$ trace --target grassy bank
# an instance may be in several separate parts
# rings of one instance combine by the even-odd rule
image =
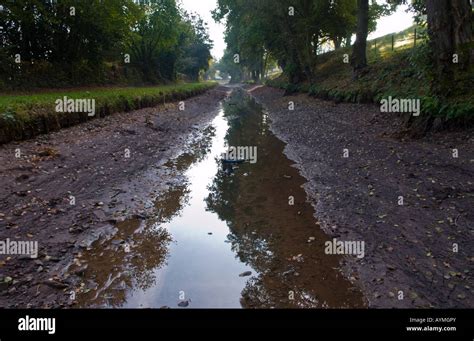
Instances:
[[[39,134],[46,133],[83,122],[90,119],[87,112],[56,112],[55,101],[66,96],[71,99],[95,99],[95,114],[93,118],[105,116],[117,112],[130,111],[146,107],[150,107],[166,102],[182,100],[201,93],[215,86],[215,82],[204,82],[202,83],[190,83],[151,87],[125,88],[98,88],[70,91],[45,91],[40,93],[12,94],[0,95],[0,143],[6,143],[13,140],[20,140],[30,138]]]
[[[410,99],[420,99],[421,105],[421,115],[416,118],[407,114],[406,119],[407,126],[415,131],[426,131],[432,128],[438,128],[471,125],[474,118],[474,67],[457,75],[456,87],[448,98],[441,101],[430,94],[430,85],[432,81],[428,50],[426,45],[422,38],[418,37],[416,47],[413,34],[415,28],[410,28],[394,35],[394,47],[392,51],[392,34],[368,42],[367,58],[369,66],[366,73],[356,80],[353,77],[352,70],[349,64],[343,62],[345,53],[350,56],[351,48],[343,48],[318,56],[318,65],[315,71],[316,76],[314,83],[289,84],[284,75],[267,83],[268,85],[285,89],[289,92],[306,92],[318,98],[333,100],[337,102],[380,103],[381,99],[388,97]]]

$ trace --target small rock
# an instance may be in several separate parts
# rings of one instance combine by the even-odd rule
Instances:
[[[53,279],[50,279],[43,282],[44,284],[54,288],[61,289],[67,288],[68,286],[67,284],[57,281]]]
[[[295,270],[293,269],[289,269],[291,270],[288,270],[282,273],[282,276],[288,276],[295,273]]]
[[[246,277],[251,275],[253,273],[250,271],[246,271],[244,272],[240,274],[239,273],[239,277]]]
[[[80,267],[74,271],[74,274],[78,276],[84,276],[86,269],[87,271],[88,265],[86,265],[88,264],[84,265]]]
[[[106,218],[106,214],[101,210],[94,210],[93,213],[95,217],[101,221],[105,220]]]
[[[141,220],[145,220],[148,219],[148,216],[144,214],[138,213],[136,214],[135,215],[134,213],[133,218]]]
[[[59,257],[51,256],[46,256],[44,260],[47,261],[55,262],[59,262],[61,259]]]
[[[188,300],[184,300],[179,302],[178,305],[180,307],[188,307],[189,305],[191,300],[190,299]]]

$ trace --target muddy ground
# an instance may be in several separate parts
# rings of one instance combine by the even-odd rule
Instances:
[[[288,143],[284,151],[308,181],[304,186],[316,218],[328,237],[343,240],[361,240],[365,242],[365,258],[345,256],[343,266],[347,277],[363,292],[370,307],[472,307],[473,217],[473,149],[472,132],[434,134],[419,140],[405,140],[395,137],[400,128],[401,120],[389,114],[380,114],[377,107],[368,105],[336,104],[300,95],[283,97],[283,91],[259,86],[249,92],[268,109],[272,129],[279,138]],[[70,292],[81,284],[83,254],[96,239],[115,235],[121,221],[146,219],[158,195],[183,182],[181,171],[167,165],[167,161],[177,156],[209,123],[218,111],[219,101],[228,95],[229,88],[223,86],[186,101],[186,111],[179,111],[176,103],[127,113],[116,114],[24,142],[0,145],[0,239],[37,240],[40,251],[38,259],[0,256],[0,307],[74,307]],[[288,101],[295,102],[295,111],[288,111]],[[453,148],[458,149],[459,157],[453,158]],[[453,251],[453,243],[458,245],[457,253]],[[399,196],[403,196],[403,205],[399,205]],[[344,148],[350,155],[343,158]]]
[[[308,181],[304,186],[315,211],[315,217],[329,236],[341,240],[365,241],[365,256],[362,260],[350,255],[345,257],[344,266],[347,276],[355,280],[366,296],[370,307],[404,307],[468,308],[474,305],[472,279],[474,239],[471,231],[474,225],[473,198],[474,148],[472,131],[436,133],[417,140],[399,138],[402,118],[391,114],[380,114],[378,107],[370,105],[342,104],[318,100],[305,95],[283,96],[283,91],[265,87],[252,87],[248,91],[265,106],[272,121],[271,128],[278,137],[287,143],[285,153],[296,162],[301,173]],[[289,111],[289,102],[295,102],[295,111]],[[457,149],[459,157],[453,157],[453,149]]]
[[[179,172],[164,165],[169,159],[177,156],[210,121],[217,113],[220,100],[227,96],[229,88],[220,86],[204,94],[185,101],[185,111],[178,110],[178,102],[127,113],[119,113],[24,142],[0,145],[0,240],[27,240],[38,241],[39,255],[37,259],[24,256],[0,256],[0,307],[37,308],[72,306],[70,290],[80,284],[81,268],[72,273],[68,270],[73,263],[80,264],[81,253],[96,239],[113,235],[117,232],[116,223],[132,217],[145,220],[149,208],[158,195],[181,180]],[[155,181],[156,177],[161,180],[158,185]]]

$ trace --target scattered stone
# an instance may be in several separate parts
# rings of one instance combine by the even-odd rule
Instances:
[[[105,220],[106,218],[106,213],[105,215],[104,211],[100,210],[94,210],[93,213],[95,217],[101,221]]]
[[[246,271],[244,272],[240,274],[239,273],[239,277],[246,277],[251,275],[253,273],[250,271]]]
[[[86,269],[87,271],[88,266],[89,265],[85,264],[74,271],[74,274],[78,276],[84,276]]]
[[[291,259],[290,260],[299,262],[303,262],[304,261],[303,254],[298,254],[298,255],[291,257]]]
[[[59,281],[52,279],[50,279],[43,282],[44,284],[57,289],[63,289],[68,287],[68,285]]]
[[[178,305],[180,307],[188,307],[190,303],[191,300],[189,298],[188,300],[184,300],[179,302]]]

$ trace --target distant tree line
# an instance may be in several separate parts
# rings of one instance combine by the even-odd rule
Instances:
[[[51,87],[119,83],[139,83],[148,84],[172,82],[179,78],[197,80],[208,67],[211,55],[212,42],[209,37],[206,25],[197,15],[187,13],[173,0],[86,0],[19,0],[11,1],[1,0],[0,5],[0,88],[8,88],[40,86]]]
[[[246,78],[247,71],[255,80],[261,77],[265,64],[270,59],[275,59],[288,76],[291,82],[312,81],[314,77],[314,69],[317,62],[317,56],[327,43],[331,43],[336,48],[344,46],[350,46],[353,33],[357,31],[358,15],[357,0],[336,0],[332,1],[304,0],[261,0],[257,1],[245,0],[218,0],[218,8],[213,12],[215,20],[225,20],[227,25],[226,38],[228,48],[223,60],[232,75],[238,78]],[[387,14],[392,10],[391,6],[374,3],[369,8],[369,14],[366,19],[367,33],[376,29],[376,21],[382,14]],[[240,60],[235,64],[234,59],[237,53]]]
[[[345,46],[351,46],[351,37],[356,35],[349,61],[355,78],[367,71],[367,35],[376,29],[376,20],[382,16],[392,14],[400,4],[409,4],[419,23],[423,24],[427,23],[431,50],[429,62],[433,62],[435,73],[434,90],[439,93],[446,93],[453,78],[453,55],[458,55],[460,69],[466,69],[473,61],[473,33],[472,29],[473,17],[470,0],[392,0],[388,2],[361,0],[218,0],[218,6],[213,14],[215,19],[226,22],[226,35],[227,49],[220,63],[220,68],[231,75],[234,81],[251,79],[256,80],[261,79],[268,61],[274,59],[284,71],[290,83],[315,82],[318,55],[329,42],[335,49]]]

